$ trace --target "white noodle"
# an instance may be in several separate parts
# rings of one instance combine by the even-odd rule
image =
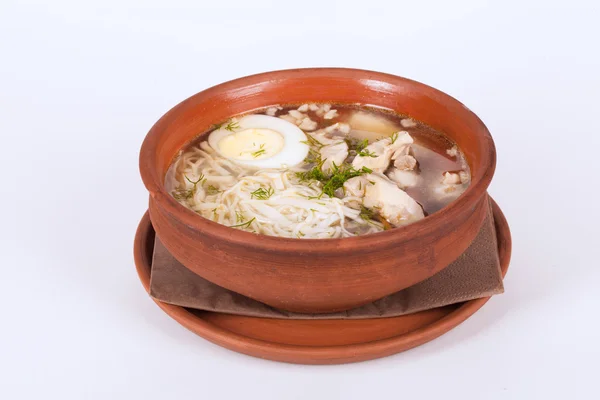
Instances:
[[[206,141],[184,152],[173,166],[175,172],[171,181],[167,181],[167,189],[173,192],[180,190],[188,191],[193,195],[176,197],[180,203],[206,218],[221,224],[256,233],[292,238],[337,238],[377,232],[384,229],[380,223],[371,220],[365,221],[360,216],[360,211],[350,207],[348,201],[323,195],[318,183],[300,182],[293,172],[303,169],[285,170],[277,170],[273,169],[254,171],[241,167],[217,154]],[[251,194],[260,189],[273,192],[262,198]]]

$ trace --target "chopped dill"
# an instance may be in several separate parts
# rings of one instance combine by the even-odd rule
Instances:
[[[173,197],[177,200],[186,200],[192,198],[194,194],[194,189],[190,189],[184,190],[178,189],[180,190],[175,190],[171,193]]]
[[[398,135],[397,131],[396,133],[392,134],[390,138],[391,142],[391,144],[394,144],[396,140],[397,140],[399,135]]]
[[[373,225],[379,226],[378,223],[382,225],[384,230],[388,230],[392,228],[389,222],[379,213],[380,207],[374,206],[370,209],[361,204],[360,214],[358,215],[366,222]]]
[[[204,180],[204,176],[205,175],[201,174],[200,175],[196,181],[192,181],[187,175],[184,175],[184,176],[186,180],[194,185],[194,187],[199,183],[203,181]]]
[[[304,163],[309,164],[316,164],[321,162],[321,156],[319,151],[324,145],[316,139],[310,135],[307,135],[307,140],[299,142],[309,145],[309,152],[304,161]]]
[[[238,211],[236,211],[236,222],[239,223],[245,222],[245,218],[243,214]]]
[[[359,213],[360,218],[366,221],[370,221],[374,219],[375,213],[374,211],[368,208],[363,205],[361,205],[360,215]]]
[[[296,236],[298,237],[296,238],[300,238],[305,236],[305,234],[300,231],[299,231]]]
[[[264,148],[265,144],[261,144],[259,150],[256,151],[250,154],[255,158],[256,158],[261,155],[262,155],[267,151]]]
[[[302,172],[296,172],[296,176],[303,182],[314,180],[322,182],[327,178],[321,169],[324,161],[320,161],[308,171]]]
[[[313,208],[310,208],[310,211],[317,212],[317,210]]]
[[[357,155],[361,157],[370,157],[375,158],[379,156],[375,153],[367,149],[360,150],[362,151],[357,152]]]
[[[309,134],[310,135],[305,135],[307,136],[307,140],[303,141],[300,142],[306,144],[308,144],[307,145],[316,147],[318,149],[323,148],[321,147],[325,146],[324,144],[320,142]]]
[[[359,142],[356,146],[355,150],[358,156],[363,157],[373,157],[373,158],[377,157],[377,155],[369,150],[365,149],[369,144],[368,140],[364,139],[363,141]]]
[[[212,185],[209,185],[206,190],[206,193],[209,195],[214,195],[221,192],[222,191],[218,188]]]
[[[322,182],[323,186],[322,191],[330,197],[334,197],[334,194],[337,189],[341,188],[346,181],[352,178],[366,174],[370,173],[373,171],[367,167],[363,167],[359,170],[356,170],[352,165],[346,164],[342,164],[340,167],[333,163],[333,167],[331,172],[331,176],[326,182]]]
[[[369,182],[371,185],[375,185],[377,183],[374,181],[369,180]]]
[[[230,132],[234,132],[235,129],[239,129],[240,127],[237,121],[229,120],[225,126],[224,129],[230,131]]]
[[[189,189],[177,189],[172,192],[172,196],[177,200],[185,200],[189,199],[193,197],[196,191],[198,183],[204,184],[205,178],[203,174],[201,174],[196,181],[192,181],[187,175],[184,175],[184,178],[194,186]]]
[[[254,222],[256,218],[252,218],[252,219],[246,222],[230,226],[231,227],[249,228],[252,222]]]
[[[354,144],[354,148],[357,153],[360,152],[366,148],[369,144],[368,139],[364,139],[364,140]]]
[[[216,218],[217,218],[217,208],[215,208],[211,210],[213,214],[213,217]]]
[[[304,160],[305,165],[306,164],[313,164],[320,163],[321,161],[321,156],[319,151],[314,149],[313,147],[310,147],[307,155]]]
[[[270,187],[267,189],[262,188],[264,187],[260,187],[260,188],[252,192],[251,193],[251,198],[255,198],[259,200],[266,200],[270,198],[274,193],[274,189]]]
[[[317,197],[309,197],[309,199],[320,199],[325,194],[330,197],[334,197],[334,194],[337,189],[342,188],[344,183],[348,180],[354,177],[364,175],[372,172],[372,170],[366,167],[362,167],[360,170],[356,170],[351,164],[343,164],[339,166],[334,163],[332,168],[327,176],[321,169],[323,162],[321,162],[314,166],[311,170],[303,172],[297,172],[296,176],[303,182],[314,180],[322,183],[322,193]]]

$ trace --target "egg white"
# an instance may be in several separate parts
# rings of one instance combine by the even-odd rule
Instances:
[[[237,126],[233,130],[228,130],[223,126],[215,130],[209,134],[208,141],[209,145],[222,156],[238,164],[257,169],[273,168],[275,169],[291,167],[298,165],[305,159],[309,151],[309,146],[306,144],[307,138],[304,132],[294,124],[280,118],[264,115],[251,115],[240,118],[237,122]],[[282,136],[284,143],[280,150],[269,157],[258,157],[252,160],[239,159],[234,157],[229,157],[225,155],[220,151],[219,144],[223,138],[245,130],[252,129],[266,129],[274,131]]]

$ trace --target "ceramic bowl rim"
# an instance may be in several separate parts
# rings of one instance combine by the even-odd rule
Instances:
[[[447,94],[429,86],[407,78],[380,72],[347,68],[302,68],[266,72],[247,76],[222,83],[195,94],[173,107],[158,120],[150,130],[144,140],[140,153],[140,170],[143,181],[151,196],[160,206],[163,211],[171,215],[176,221],[197,232],[237,245],[270,251],[290,251],[310,253],[345,251],[349,249],[365,249],[370,247],[396,243],[425,236],[437,228],[442,220],[451,221],[467,208],[474,209],[476,204],[486,192],[495,171],[496,157],[494,142],[488,129],[479,117],[456,99]],[[467,190],[449,205],[419,221],[403,227],[362,236],[325,239],[307,239],[287,238],[254,234],[222,225],[202,217],[178,203],[166,190],[163,183],[164,177],[159,176],[157,169],[152,161],[157,150],[160,136],[165,132],[161,122],[176,118],[187,103],[200,98],[213,96],[216,92],[236,90],[249,84],[258,82],[283,80],[300,77],[307,74],[312,76],[327,75],[343,76],[352,81],[358,75],[368,76],[371,80],[376,79],[380,82],[395,85],[404,84],[436,96],[440,102],[450,102],[462,107],[479,126],[479,130],[482,134],[478,144],[481,153],[475,174]]]

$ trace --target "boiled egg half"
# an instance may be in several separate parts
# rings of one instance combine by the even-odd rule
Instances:
[[[231,120],[209,134],[208,141],[209,145],[222,156],[238,164],[259,169],[268,168],[283,168],[292,167],[302,162],[308,154],[309,146],[305,143],[307,138],[304,132],[294,124],[279,118],[265,115],[251,115]]]

